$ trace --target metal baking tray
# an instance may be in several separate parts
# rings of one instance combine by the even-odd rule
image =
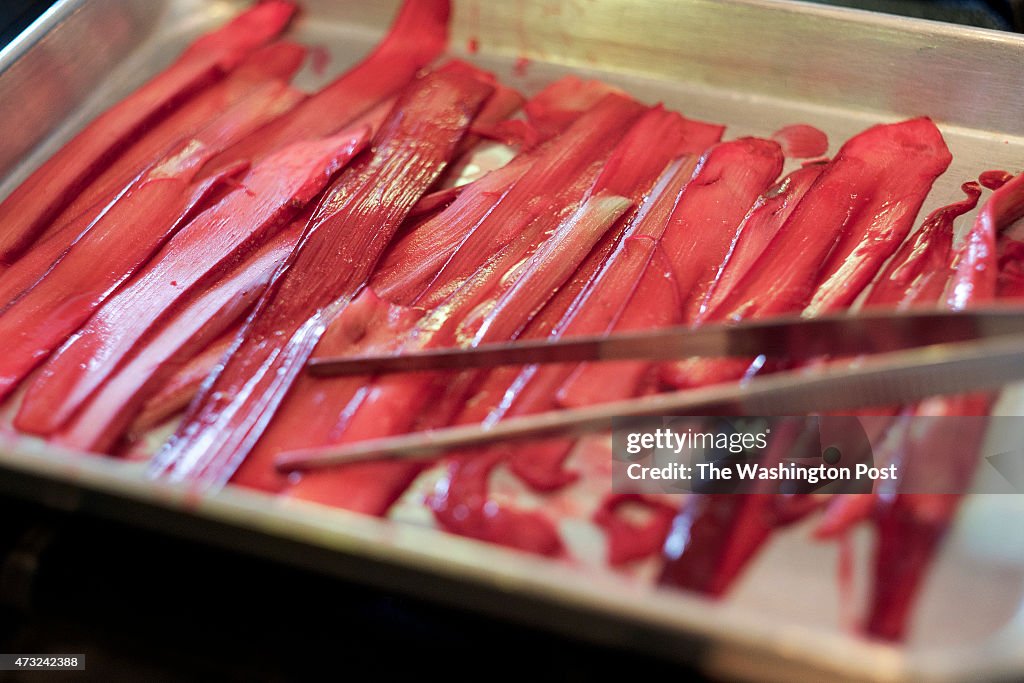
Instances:
[[[624,574],[603,567],[597,534],[578,529],[569,534],[590,550],[571,561],[550,562],[433,530],[414,509],[416,491],[429,484],[429,472],[386,521],[234,488],[205,493],[145,480],[138,464],[62,451],[34,439],[0,436],[0,491],[72,511],[103,515],[529,623],[607,644],[658,653],[695,663],[718,677],[787,680],[950,680],[1018,679],[1024,676],[1024,503],[1019,496],[976,496],[968,501],[917,606],[912,638],[901,647],[868,642],[846,628],[836,580],[837,547],[812,543],[804,525],[780,534],[753,564],[728,598],[719,602],[653,586],[642,570]],[[727,137],[768,134],[787,123],[810,122],[829,133],[833,146],[872,123],[925,114],[937,120],[954,154],[954,165],[938,182],[925,210],[959,196],[958,184],[991,167],[1020,172],[1024,155],[1024,40],[1021,36],[792,2],[679,0],[520,0],[502,3],[456,0],[450,51],[493,70],[527,93],[568,72],[591,75],[621,86],[646,102],[662,101],[690,116],[728,124]],[[0,172],[2,197],[94,115],[168,63],[193,36],[229,17],[241,3],[192,0],[63,0],[0,54]],[[291,34],[330,53],[327,72],[304,71],[297,84],[315,88],[359,58],[381,37],[398,3],[303,0],[305,11]],[[1020,390],[1005,394],[998,411],[1021,415]]]

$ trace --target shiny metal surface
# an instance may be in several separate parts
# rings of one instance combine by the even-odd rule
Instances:
[[[836,551],[808,542],[806,527],[779,535],[726,602],[714,603],[607,571],[598,563],[546,561],[444,534],[421,524],[374,519],[232,488],[202,493],[146,480],[139,465],[69,453],[28,438],[0,437],[0,492],[31,497],[51,505],[124,519],[291,562],[610,643],[692,660],[719,676],[796,681],[839,680],[975,680],[1024,674],[1024,557],[1005,541],[1006,519],[1024,519],[1024,508],[1007,496],[970,500],[923,595],[912,641],[899,648],[868,642],[843,629],[832,572]],[[960,183],[991,167],[1019,171],[1024,163],[1024,39],[1016,36],[844,10],[773,1],[581,0],[456,1],[451,52],[466,57],[471,38],[480,45],[473,59],[529,93],[568,71],[596,76],[622,86],[649,103],[661,100],[689,116],[729,123],[727,135],[768,134],[785,124],[811,122],[829,133],[833,153],[845,138],[874,122],[927,113],[937,120],[955,156],[953,167],[937,184],[924,210],[958,197]],[[65,0],[0,55],[0,162],[0,197],[99,111],[165,65],[193,35],[230,15],[239,2],[188,0]],[[326,47],[333,58],[326,73],[302,72],[299,85],[313,88],[355,61],[380,37],[397,3],[303,0],[306,12],[293,31],[296,38]],[[1010,396],[1000,410],[1020,415],[1022,402]]]

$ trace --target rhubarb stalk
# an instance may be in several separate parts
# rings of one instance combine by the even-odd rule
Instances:
[[[222,28],[199,38],[169,67],[98,117],[39,168],[0,204],[0,261],[10,263],[42,233],[59,213],[91,179],[101,172],[132,142],[189,97],[235,67],[249,53],[280,33],[288,23],[296,7],[289,2],[273,0],[255,5]]]
[[[321,203],[293,256],[281,267],[241,333],[229,357],[193,403],[174,437],[156,458],[155,469],[174,479],[190,479],[211,483],[225,483],[252,448],[313,351],[326,326],[362,288],[391,237],[417,201],[443,170],[481,105],[492,92],[491,86],[461,74],[435,72],[418,79],[405,91],[374,140],[372,154],[362,156],[339,177]]]
[[[316,196],[332,176],[366,145],[369,133],[365,129],[360,133],[293,145],[269,157],[240,181],[242,186],[180,230],[136,277],[105,303],[102,309],[57,352],[30,386],[14,424],[20,430],[46,435],[61,427],[91,394],[111,375],[166,312],[182,305],[205,283],[211,282],[280,229],[299,209]]]

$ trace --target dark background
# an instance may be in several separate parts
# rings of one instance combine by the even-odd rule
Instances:
[[[64,674],[69,680],[144,680],[154,682],[188,680],[287,680],[313,677],[326,667],[338,677],[372,671],[374,675],[459,676],[477,673],[466,665],[476,661],[487,663],[479,674],[499,673],[526,679],[593,680],[616,670],[659,677],[696,674],[669,662],[585,644],[549,634],[300,571],[277,564],[108,522],[50,511],[30,503],[0,500],[0,653],[87,653],[88,672]],[[1004,30],[1023,30],[1022,2],[1006,0],[825,0],[837,4]],[[52,4],[46,0],[0,0],[0,47],[6,45]],[[0,680],[43,680],[42,674],[0,674]]]

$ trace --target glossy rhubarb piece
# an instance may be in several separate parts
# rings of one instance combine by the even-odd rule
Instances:
[[[608,548],[607,555],[609,564],[616,566],[647,557],[660,550],[675,517],[675,508],[664,503],[648,499],[636,494],[611,494],[606,497],[592,516],[594,522],[605,530],[608,540]],[[631,505],[645,508],[649,518],[641,523],[632,522],[621,514],[621,510]]]
[[[664,543],[664,564],[658,582],[714,596],[720,596],[729,588],[775,529],[798,519],[811,510],[800,496],[755,492],[743,494],[696,494],[687,496]],[[799,440],[810,438],[817,442],[817,429],[801,417],[774,427],[762,464],[770,466],[791,454]]]
[[[557,200],[550,188],[565,186],[568,179],[578,176],[608,151],[611,137],[639,114],[640,106],[626,98],[615,96],[582,116],[575,110],[558,120],[567,127],[550,126],[549,131],[558,137],[533,152],[519,155],[506,165],[465,186],[445,210],[423,222],[398,239],[386,255],[371,284],[380,295],[393,301],[411,303],[418,300],[434,281],[445,282],[445,288],[433,287],[434,296],[418,303],[430,306],[455,289],[462,280],[451,280],[449,276],[457,272],[464,278],[482,263],[486,256],[499,250],[537,216],[544,207]],[[545,111],[570,111],[574,103],[560,103],[555,95],[545,95],[554,85],[540,94],[546,98]],[[464,247],[464,255],[450,264],[453,255]],[[700,137],[704,130],[695,124],[695,137]]]
[[[901,479],[882,496],[876,496],[873,517],[877,532],[873,589],[864,629],[868,634],[886,640],[900,640],[904,635],[913,601],[959,507],[962,493],[936,494],[904,493],[900,489],[914,488],[917,481],[926,480],[939,489],[961,492],[975,470],[985,429],[982,421],[971,422],[967,429],[959,421],[936,419],[923,429],[905,431],[903,447],[899,455]],[[955,257],[954,272],[946,305],[955,310],[993,301],[999,290],[999,261],[996,247],[999,234],[1024,213],[1024,185],[1019,176],[1001,185],[986,201]],[[918,405],[913,413],[927,416],[988,415],[994,399],[985,393],[932,399]],[[939,464],[933,459],[936,451],[948,454]],[[949,443],[957,443],[956,449],[947,448]],[[1009,258],[1002,265],[1011,265]]]
[[[609,94],[623,94],[621,90],[596,80],[583,80],[575,76],[570,75],[553,82],[525,104],[524,111],[529,121],[541,136],[549,136],[554,135],[568,127],[580,115],[590,109]]]
[[[100,199],[91,207],[66,223],[57,227],[41,239],[9,268],[0,275],[0,308],[6,307],[17,297],[39,281],[76,241],[81,238],[113,203],[130,191],[131,182],[118,191]],[[294,104],[300,94],[279,82],[260,87],[211,120],[206,121],[194,138],[202,146],[205,159],[244,137]],[[220,187],[220,183],[210,181],[223,177],[225,168],[237,167],[241,164],[248,165],[248,161],[240,160],[209,174],[195,186],[212,190]],[[205,209],[205,199],[217,196],[209,192],[198,194],[194,209]],[[171,153],[182,145],[180,141]]]
[[[564,335],[601,333],[607,328],[633,290],[635,280],[646,266],[657,236],[661,234],[681,189],[690,178],[697,158],[690,156],[670,164],[649,190],[635,192],[632,198],[639,203],[637,208],[613,230],[609,231],[571,278],[525,327],[520,339],[558,338]],[[489,371],[468,400],[446,397],[451,404],[450,415],[440,420],[438,426],[453,421],[458,424],[482,423],[491,424],[503,418],[513,404],[533,412],[553,407],[552,394],[571,371],[575,364],[554,364],[542,366],[500,366]],[[536,449],[531,449],[526,461],[537,462]],[[527,478],[528,482],[545,490],[558,487],[539,484]],[[551,470],[550,466],[542,465],[540,469]]]
[[[765,190],[773,184],[782,168],[783,159],[780,147],[775,142],[754,138],[744,138],[715,145],[704,154],[691,180],[682,194],[659,246],[662,252],[662,267],[647,270],[613,329],[620,332],[674,324],[692,324],[727,257],[748,212]],[[565,407],[586,405],[600,401],[609,401],[634,395],[657,366],[640,362],[618,362],[606,364],[586,363],[580,365],[559,391],[557,400]],[[672,288],[681,306],[675,318],[665,307],[652,303],[672,296]]]
[[[295,9],[293,4],[279,0],[272,0],[257,5],[238,16],[221,29],[207,34],[192,43],[174,63],[137,90],[99,116],[32,174],[0,204],[0,261],[10,263],[49,227],[50,223],[98,173],[102,172],[124,149],[188,98],[236,66],[248,54],[280,33],[288,23]]]
[[[430,64],[444,51],[447,41],[447,26],[450,9],[448,0],[405,0],[387,35],[365,59],[284,115],[211,160],[205,169],[208,171],[240,159],[248,159],[255,163],[265,155],[294,142],[331,135],[348,126],[363,123],[356,120],[395,95],[413,79],[418,71]]]
[[[271,490],[281,490],[286,480],[274,469],[273,458],[279,450],[325,445],[346,437],[344,428],[367,394],[358,390],[371,379],[320,378],[314,381],[301,378],[297,389],[285,403],[264,437],[257,445],[234,479],[238,483]],[[439,227],[428,229],[419,226],[392,247],[369,286],[390,302],[407,305],[427,294],[440,299],[436,292],[458,290],[460,285],[446,281],[443,275],[421,269],[421,260],[446,244],[454,252],[467,228],[462,203],[457,202],[439,215],[446,217],[439,225],[429,218],[427,223]],[[340,505],[380,515],[408,484],[421,467],[404,463],[368,463],[343,468],[332,474],[331,486]],[[478,303],[486,297],[497,278],[518,262],[528,258],[545,232],[557,226],[558,212],[542,215],[516,230],[521,238],[491,253],[479,249],[474,259],[462,258],[462,266],[477,273],[474,286],[467,286],[460,297],[449,296],[445,311],[469,304],[470,297]],[[577,187],[581,182],[591,183],[597,174],[595,161],[608,155],[609,138],[618,124],[635,116],[638,106],[628,99],[616,97],[587,119],[602,134],[587,153],[586,171],[578,177],[560,178],[554,181],[567,206],[571,206],[583,196],[584,190]],[[503,184],[491,181],[504,170],[500,169],[470,185],[460,199],[470,200],[481,185],[503,192]],[[300,429],[297,425],[310,422],[309,416],[317,405],[339,406],[338,411],[318,418]],[[505,226],[494,220],[492,210],[485,207],[478,216],[491,222],[495,231]],[[390,313],[396,320],[411,321],[418,317],[399,308]],[[336,353],[344,352],[326,339],[318,349],[331,349]],[[409,332],[389,325],[388,329],[398,338]],[[337,321],[342,324],[349,315],[345,312]],[[391,423],[385,419],[377,428]],[[578,196],[571,196],[573,186]]]
[[[661,235],[681,189],[689,179],[696,161],[691,152],[696,149],[703,149],[721,133],[721,128],[687,120],[658,106],[649,110],[633,125],[608,159],[588,193],[610,192],[628,197],[638,208],[620,223],[620,230],[609,231],[600,248],[608,253],[607,265],[588,259],[587,270],[574,276],[579,291],[593,278],[600,282],[589,288],[583,300],[590,300],[590,305],[564,300],[558,305],[563,313],[572,303],[574,315],[581,314],[572,324],[570,333],[583,334],[604,332],[620,311],[648,262],[653,245]],[[452,415],[462,404],[460,397],[452,398],[450,391],[446,399],[453,404]],[[542,369],[541,374],[564,373],[564,367]],[[558,319],[551,319],[552,312],[546,306],[543,318],[551,320],[550,332]],[[570,324],[560,324],[558,335]],[[674,161],[680,154],[686,158]],[[531,333],[536,334],[541,331],[534,328]]]
[[[451,254],[439,264],[434,258],[417,268],[427,276],[415,284],[424,292],[414,303],[427,309],[437,305],[473,276],[482,263],[517,240],[536,241],[525,231],[561,219],[577,208],[568,198],[581,199],[584,191],[592,185],[596,175],[595,166],[606,159],[615,140],[613,136],[638,118],[643,112],[643,107],[634,101],[618,95],[609,95],[580,118],[563,133],[538,150],[528,170],[521,175],[488,213],[468,231],[463,230],[452,246],[438,251]],[[543,215],[557,208],[564,213],[550,219]],[[444,283],[443,288],[432,283]]]
[[[741,276],[749,271],[825,167],[823,163],[813,163],[795,170],[763,193],[755,202],[738,230],[733,243],[712,285],[699,307],[697,319],[702,319],[706,311],[716,308],[718,304],[731,290]]]
[[[962,189],[967,196],[962,200],[939,208],[929,214],[915,233],[907,239],[877,278],[863,305],[892,307],[901,310],[916,306],[936,306],[942,302],[945,289],[952,274],[951,264],[954,220],[976,206],[981,190],[977,182],[970,182],[962,184]],[[840,538],[857,525],[871,518],[876,502],[875,492],[870,494],[840,496],[830,501],[823,518],[814,531],[817,538]],[[897,454],[891,453],[890,439],[883,451],[875,454],[875,463],[884,464],[894,461]],[[890,407],[883,410],[896,414],[900,412],[900,407]]]
[[[872,591],[864,629],[869,635],[886,640],[901,640],[905,634],[911,610],[922,583],[958,509],[963,494],[951,493],[964,490],[974,474],[985,431],[984,421],[942,420],[943,416],[988,415],[992,402],[991,398],[983,395],[934,398],[919,404],[914,412],[917,416],[931,416],[932,420],[922,429],[905,429],[898,459],[901,476],[896,485],[883,487],[882,494],[875,497],[873,520],[877,530]],[[936,489],[952,492],[945,494],[900,493],[901,488],[914,488],[924,481]],[[935,457],[939,452],[947,457],[937,462]]]
[[[975,301],[989,301],[995,297],[997,286],[997,241],[999,233],[1013,222],[1024,216],[1024,174],[1020,174],[993,192],[983,205],[973,225],[956,254],[947,303],[952,310],[959,310]]]
[[[497,505],[488,494],[489,488],[488,482],[494,468],[502,462],[504,456],[497,451],[457,455],[449,465],[449,471],[443,486],[437,486],[427,502],[439,524],[450,532],[545,556],[555,556],[563,552],[563,544],[554,523],[539,511],[523,510]]]
[[[460,74],[434,72],[414,81],[405,91],[374,140],[371,154],[360,156],[332,186],[314,214],[295,253],[278,272],[247,323],[223,367],[193,403],[174,437],[156,458],[154,469],[173,479],[188,479],[214,484],[227,481],[261,435],[330,322],[364,286],[382,252],[414,204],[433,183],[453,155],[475,114],[492,91],[490,85]]]
[[[305,373],[297,379],[293,390],[276,413],[264,434],[232,477],[232,483],[276,493],[287,487],[289,478],[274,467],[274,459],[281,450],[329,443],[338,439],[359,400],[371,381],[370,377],[318,378]],[[393,303],[378,297],[369,286],[329,325],[313,356],[334,356],[364,352],[385,352],[398,348],[423,315],[424,311]],[[409,467],[399,463],[371,463],[348,468],[344,476],[353,482],[350,488],[355,497],[347,502],[354,510],[376,510],[379,506],[378,497],[383,481],[385,486],[399,484],[403,490],[420,470],[418,466]]]
[[[652,247],[661,235],[683,186],[690,178],[697,159],[687,153],[696,144],[706,147],[706,137],[697,141],[686,133],[690,123],[657,107],[643,116],[619,145],[595,183],[595,188],[613,188],[642,202],[612,238],[593,251],[573,275],[577,285],[560,291],[525,328],[521,336],[533,338],[604,331],[628,297],[650,259]],[[552,491],[573,481],[577,474],[564,469],[564,462],[575,443],[570,439],[547,439],[511,447],[499,445],[453,456],[429,503],[438,521],[449,531],[534,552],[555,555],[561,545],[530,543],[529,538],[558,538],[551,522],[532,513],[502,505],[490,498],[488,474],[498,462],[505,462],[520,479],[539,491]],[[489,425],[510,414],[523,414],[551,409],[554,390],[573,366],[565,364],[519,369],[499,368],[477,385],[475,393],[453,420],[458,423],[482,422]],[[445,398],[456,407],[468,392],[456,382],[450,383]],[[687,156],[670,164],[651,186],[660,166],[679,154]],[[621,530],[610,512],[608,523]],[[475,373],[461,373],[461,380]],[[716,138],[721,129],[708,133]],[[493,522],[503,520],[500,528]]]
[[[939,131],[928,118],[919,118],[899,123],[874,126],[847,141],[805,195],[759,258],[722,301],[706,314],[710,319],[727,320],[784,313],[803,308],[819,290],[815,306],[817,310],[848,300],[876,274],[869,266],[879,264],[882,253],[891,254],[900,242],[892,236],[905,236],[935,178],[945,170],[951,158]],[[871,237],[885,241],[873,249]],[[852,270],[857,277],[845,280],[843,276]],[[831,285],[823,290],[818,289],[820,281]]]
[[[739,229],[733,246],[700,308],[697,319],[698,323],[708,322],[707,312],[717,306],[733,288],[738,280],[751,269],[756,261],[823,170],[822,164],[812,164],[796,170],[759,197]],[[707,386],[740,378],[752,367],[750,359],[723,358],[719,359],[690,358],[660,365],[658,380],[669,387],[678,388]]]
[[[54,222],[54,230],[98,204],[105,205],[124,187],[149,165],[170,151],[180,140],[194,137],[211,120],[240,101],[251,97],[264,98],[277,98],[275,91],[281,91],[301,65],[307,50],[298,44],[282,41],[278,41],[257,50],[246,57],[237,68],[221,80],[191,98],[132,144],[75,198]],[[269,120],[286,111],[297,103],[302,97],[296,90],[292,99],[279,99],[279,108]]]
[[[126,435],[130,439],[136,439],[149,430],[159,425],[185,409],[198,392],[203,382],[230,349],[233,341],[240,331],[244,320],[239,320],[216,339],[197,352],[192,358],[187,360],[158,387],[154,389],[154,393],[144,404],[128,429]]]
[[[933,305],[940,301],[952,274],[951,265],[953,238],[953,225],[956,218],[975,208],[982,191],[976,182],[963,183],[961,188],[966,198],[935,210],[924,221],[917,231],[905,241],[877,277],[863,305],[867,306],[886,306],[904,309],[919,303]]]
[[[514,338],[528,316],[538,309],[585,258],[590,250],[631,204],[627,199],[602,193],[587,200],[573,215],[561,222],[549,238],[541,231],[542,244],[517,243],[517,254],[505,253],[501,266],[482,269],[481,273],[458,290],[442,305],[428,312],[407,336],[408,343],[402,347],[422,349],[484,343]],[[392,375],[379,378],[361,395],[359,405],[345,409],[352,412],[337,442],[347,442],[408,431],[433,399],[443,390],[451,373],[416,373],[408,375]],[[362,463],[333,470],[307,473],[288,490],[288,495],[374,514],[383,514],[424,463]],[[352,470],[360,474],[371,471],[380,476],[389,469],[389,481],[378,475],[375,487],[353,487]],[[519,267],[510,278],[509,267],[522,263]],[[375,499],[367,498],[371,489],[376,495]],[[354,508],[356,500],[365,507]]]
[[[231,329],[252,307],[261,295],[274,272],[287,258],[298,241],[300,230],[290,228],[280,233],[247,257],[232,271],[192,297],[162,323],[148,330],[146,336],[98,389],[91,393],[70,419],[64,422],[49,438],[54,443],[77,449],[113,453],[143,408],[146,401],[199,350]],[[213,363],[224,353],[222,348]]]
[[[294,144],[267,158],[240,181],[241,186],[176,233],[152,261],[118,292],[50,359],[30,386],[14,423],[22,431],[45,435],[59,429],[137,348],[139,343],[167,312],[182,305],[208,282],[213,282],[287,223],[297,211],[315,197],[338,170],[346,165],[368,143],[368,131]]]
[[[860,292],[860,281],[873,277],[882,260],[870,248],[870,239],[890,240],[894,234],[903,236],[936,176],[948,165],[949,155],[930,121],[920,119],[889,127],[877,126],[849,141],[817,179],[754,264],[717,306],[706,313],[706,320],[789,312],[800,307],[810,294],[805,289],[817,282],[819,289],[814,292],[820,311],[840,308]],[[666,564],[661,581],[715,595],[724,592],[777,526],[784,522],[775,513],[776,500],[771,495],[713,496],[691,496],[681,510],[665,548]],[[894,159],[867,153],[888,141],[895,134],[895,139],[916,151],[917,174],[901,168],[901,180],[911,179],[911,187],[902,189],[899,195],[908,205],[878,203],[893,187],[886,186],[879,195],[857,187],[888,176],[886,167],[865,174],[864,161],[893,163]],[[812,224],[807,216],[830,212],[819,193],[833,186],[866,198],[864,207],[850,206],[849,217],[838,225],[829,245],[819,232],[828,222]],[[805,263],[803,272],[780,272],[801,267],[802,253],[812,243],[834,259],[837,252],[851,258],[846,268],[820,265],[824,259]],[[771,269],[781,279],[780,289],[771,289],[763,272]],[[935,134],[917,141],[903,136],[916,129]],[[742,292],[756,281],[768,289],[757,294]],[[852,284],[838,281],[841,270],[857,281]],[[796,253],[798,263],[783,254]],[[908,161],[907,157],[896,159],[896,166]],[[789,245],[789,251],[781,251],[779,244]],[[807,234],[796,234],[798,228]]]
[[[805,159],[815,157],[820,157],[826,153],[828,148],[828,139],[825,133],[815,127],[805,124],[796,124],[783,127],[772,134],[770,138],[779,144],[787,158]]]
[[[997,294],[1000,299],[1017,299],[1024,298],[1024,242],[1005,238],[999,245],[999,272],[997,284]]]
[[[0,333],[5,334],[7,352],[0,362],[0,397],[5,397],[38,365],[89,317],[113,291],[147,261],[163,242],[186,222],[197,195],[206,195],[209,184],[202,184],[193,196],[189,194],[189,187],[197,166],[206,156],[206,149],[199,141],[186,143],[178,154],[151,168],[109,208],[63,256],[44,277],[0,314]]]

